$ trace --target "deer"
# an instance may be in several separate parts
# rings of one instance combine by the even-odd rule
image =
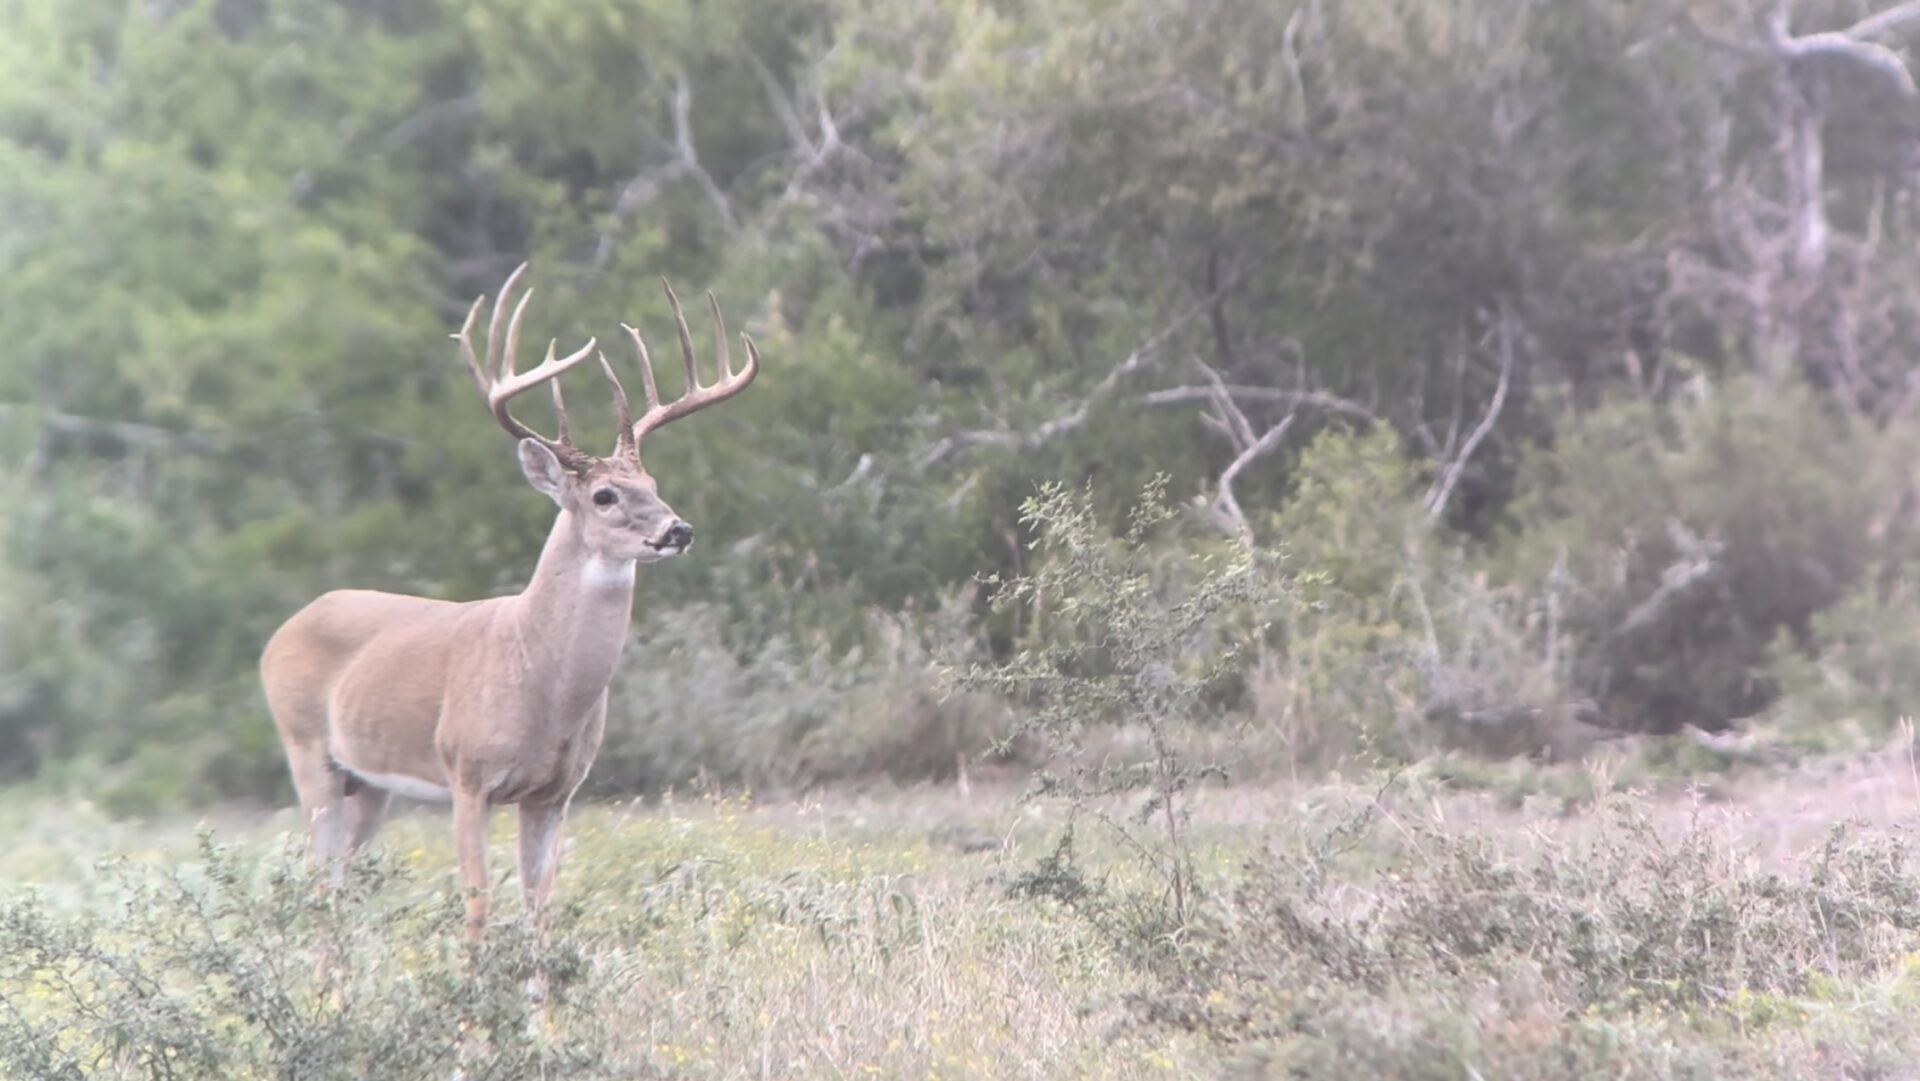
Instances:
[[[658,428],[741,394],[759,374],[760,354],[744,333],[745,366],[735,373],[719,305],[710,294],[719,378],[704,386],[697,373],[691,334],[677,297],[663,279],[685,365],[685,391],[662,404],[646,343],[637,329],[622,323],[638,356],[647,409],[635,420],[625,389],[595,340],[557,360],[552,341],[541,364],[517,375],[515,358],[530,288],[507,315],[509,301],[527,268],[524,262],[503,282],[488,320],[485,362],[476,356],[472,336],[486,296],[476,298],[454,340],[494,420],[514,439],[525,480],[559,510],[525,589],[516,594],[463,602],[359,589],[329,591],[295,613],[269,638],[260,661],[261,680],[309,833],[311,855],[334,888],[344,881],[345,864],[369,844],[386,818],[392,795],[450,802],[459,879],[466,894],[466,935],[481,942],[489,914],[487,831],[494,806],[518,806],[518,871],[525,912],[537,939],[543,935],[568,808],[603,743],[609,692],[632,618],[636,566],[682,555],[692,546],[693,528],[664,501],[640,457],[643,440]],[[619,421],[613,453],[601,458],[573,445],[559,377],[596,354]],[[511,400],[544,383],[551,389],[557,436],[542,436],[512,415]]]

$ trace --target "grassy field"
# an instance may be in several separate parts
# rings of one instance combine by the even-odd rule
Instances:
[[[552,1048],[585,1054],[603,1076],[707,1078],[1664,1077],[1920,1077],[1920,889],[1906,829],[1920,807],[1920,784],[1905,746],[1871,757],[1639,793],[1615,792],[1604,766],[1464,790],[1445,763],[1346,783],[1206,789],[1194,803],[1195,856],[1209,895],[1203,921],[1151,963],[1125,940],[1124,910],[1010,896],[1008,878],[1049,850],[1066,812],[1019,801],[1008,786],[933,787],[759,802],[741,796],[585,807],[574,817],[559,886],[565,944],[582,962],[529,1058],[485,1076],[588,1076]],[[83,807],[21,802],[0,808],[0,853],[9,869],[0,1016],[46,1043],[38,1059],[16,1049],[6,1067],[19,1077],[351,1076],[348,1056],[326,1056],[324,1040],[377,1042],[437,1015],[405,1012],[460,978],[448,823],[440,810],[405,812],[384,831],[367,901],[348,918],[362,1000],[404,991],[392,1008],[331,1004],[311,986],[307,963],[275,964],[275,949],[304,957],[303,890],[273,887],[291,849],[292,811],[151,823],[113,823]],[[497,817],[494,854],[501,938],[511,940],[519,909],[511,874],[511,815]],[[1138,877],[1121,849],[1083,833],[1082,863],[1118,897]],[[167,1040],[204,1043],[205,1073],[153,1050]],[[116,1005],[109,1022],[84,1016],[61,981]]]

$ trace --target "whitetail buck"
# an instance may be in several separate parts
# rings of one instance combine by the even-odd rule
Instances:
[[[640,458],[640,443],[654,429],[742,392],[757,376],[760,357],[745,334],[746,365],[734,373],[719,308],[711,299],[719,358],[719,381],[702,387],[696,374],[690,331],[669,287],[688,387],[678,400],[661,404],[646,346],[637,330],[625,326],[639,357],[648,409],[635,421],[621,383],[603,355],[599,357],[620,421],[614,452],[603,459],[572,446],[558,378],[594,352],[595,341],[558,360],[550,343],[544,363],[520,375],[513,364],[529,290],[507,318],[508,300],[526,267],[523,263],[503,284],[489,320],[485,365],[475,355],[470,337],[485,297],[477,299],[456,339],[495,420],[518,440],[518,459],[527,480],[560,508],[527,588],[515,595],[462,603],[364,590],[330,591],[295,614],[273,635],[261,659],[263,685],[310,829],[314,855],[339,882],[346,859],[367,845],[386,815],[391,794],[451,801],[459,874],[467,893],[467,931],[479,939],[488,913],[487,820],[494,804],[519,806],[518,871],[529,919],[539,934],[553,883],[564,816],[602,742],[610,681],[627,637],[637,564],[684,553],[694,532],[660,497]],[[509,414],[509,400],[543,382],[553,389],[558,439],[540,436]]]

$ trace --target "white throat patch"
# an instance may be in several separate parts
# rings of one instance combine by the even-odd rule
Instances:
[[[589,589],[606,589],[632,586],[635,576],[635,560],[615,561],[591,558],[586,561],[582,573],[582,584]]]

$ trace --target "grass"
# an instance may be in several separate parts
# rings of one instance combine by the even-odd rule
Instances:
[[[611,1056],[626,1077],[1157,1078],[1204,1076],[1196,1039],[1162,1032],[1120,1033],[1114,991],[1131,977],[1071,914],[1008,898],[997,880],[1007,855],[1034,844],[1049,824],[1046,813],[1008,815],[1004,792],[972,814],[947,793],[921,793],[758,807],[741,798],[582,807],[572,818],[556,896],[567,931],[587,946],[610,1027]],[[21,878],[68,906],[108,897],[91,860],[112,851],[159,867],[196,860],[193,823],[114,824],[86,807],[10,806],[0,818],[0,856],[28,872]],[[404,888],[455,895],[451,843],[445,813],[424,808],[391,821],[376,844],[406,870]],[[222,814],[203,824],[239,847],[243,860],[269,862],[283,851],[293,815],[280,812],[264,823]],[[496,920],[512,922],[520,913],[512,869],[512,814],[495,817],[491,858],[497,894]],[[983,848],[989,825],[999,834]]]
[[[1182,948],[1195,964],[1175,972],[1144,968],[1096,925],[1059,903],[1010,896],[1006,882],[1050,846],[1065,812],[1017,802],[1004,784],[885,789],[761,803],[740,796],[582,807],[572,821],[557,894],[566,938],[583,953],[585,974],[560,1027],[593,1042],[610,1076],[696,1078],[1264,1078],[1913,1077],[1920,1046],[1920,882],[1906,829],[1920,810],[1920,780],[1905,749],[1780,772],[1745,772],[1704,794],[1698,785],[1620,793],[1601,766],[1567,769],[1518,797],[1507,787],[1460,788],[1448,763],[1410,771],[1383,791],[1379,778],[1202,790],[1190,834],[1210,907]],[[295,815],[223,813],[203,822],[113,822],[83,805],[0,804],[0,855],[12,873],[0,901],[32,888],[53,912],[103,912],[120,939],[137,936],[121,892],[94,860],[116,852],[155,872],[202,866],[194,826],[210,827],[254,879],[286,852]],[[422,914],[384,925],[394,948],[363,973],[369,995],[406,977],[432,988],[435,915],[456,894],[444,811],[402,813],[376,843],[396,872],[382,903]],[[512,815],[495,819],[496,921],[509,934],[520,912],[512,876]],[[1120,851],[1091,842],[1079,854],[1093,881],[1128,881]],[[265,1067],[213,1076],[334,1076]],[[123,1066],[55,1076],[145,1076]]]

